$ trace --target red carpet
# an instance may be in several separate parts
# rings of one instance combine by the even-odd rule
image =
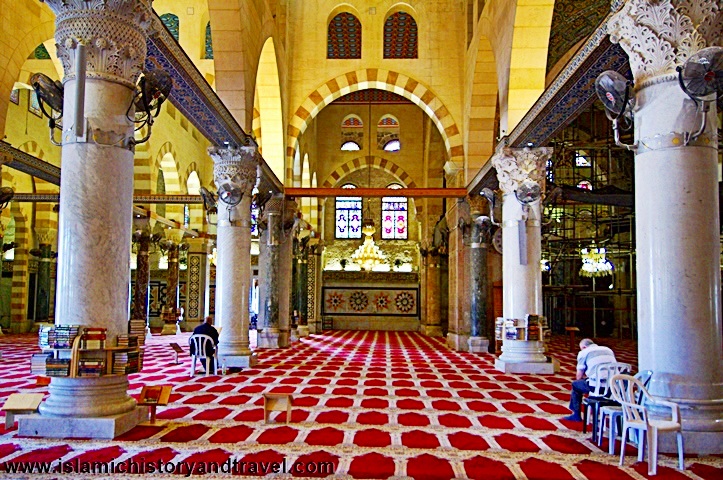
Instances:
[[[188,377],[189,357],[181,356],[182,365],[175,365],[169,342],[187,344],[187,335],[154,337],[146,349],[144,372],[130,376],[130,394],[137,397],[143,385],[174,385],[170,405],[158,408],[158,419],[168,422],[162,426],[139,426],[111,441],[19,438],[15,427],[7,431],[0,427],[0,469],[4,462],[42,461],[191,462],[206,466],[232,458],[242,462],[284,462],[285,467],[299,466],[303,472],[289,471],[284,475],[307,478],[326,477],[329,473],[316,470],[320,462],[330,462],[337,475],[361,478],[411,477],[421,479],[475,478],[484,479],[577,479],[602,480],[647,478],[647,464],[635,462],[635,448],[631,450],[624,467],[617,467],[618,457],[608,455],[606,441],[600,449],[590,442],[590,434],[581,434],[581,424],[560,420],[570,412],[566,408],[576,355],[567,351],[567,338],[554,338],[549,350],[561,361],[562,372],[551,376],[501,374],[493,369],[494,356],[452,351],[445,347],[442,339],[429,338],[416,333],[338,331],[307,337],[285,350],[260,350],[258,366],[225,376]],[[28,374],[30,354],[37,351],[35,335],[6,335],[0,338],[0,403],[15,392],[47,392],[47,387],[37,387],[33,376]],[[716,457],[688,458],[686,473],[675,471],[675,457],[660,455],[658,479],[697,478],[708,480],[723,478],[723,459]],[[263,392],[285,392],[294,394],[291,424],[284,424],[285,412],[275,412],[269,425],[263,422]],[[619,359],[636,364],[636,344],[628,341],[613,346]],[[244,471],[245,476],[264,475],[263,471]],[[188,471],[179,469],[175,476],[181,479]],[[55,475],[51,478],[75,478],[71,475]],[[194,469],[193,475],[207,473]]]

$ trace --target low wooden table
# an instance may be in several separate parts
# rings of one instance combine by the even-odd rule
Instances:
[[[570,353],[575,351],[575,344],[576,338],[575,340],[576,332],[580,331],[581,330],[577,327],[571,326],[573,327],[565,327],[565,329],[569,334],[569,349]]]
[[[272,411],[286,411],[286,423],[289,424],[291,417],[291,409],[293,402],[293,396],[289,393],[263,393],[264,401],[264,415],[265,423],[269,423],[269,416]]]
[[[36,412],[44,396],[42,393],[32,393],[28,394],[16,393],[9,396],[2,408],[5,413],[5,430],[11,429],[14,425],[14,416],[17,414],[30,414]]]

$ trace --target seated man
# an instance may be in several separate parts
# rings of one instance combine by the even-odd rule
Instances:
[[[598,380],[595,376],[597,366],[604,363],[616,362],[615,356],[611,349],[607,347],[597,345],[590,338],[585,338],[580,341],[580,351],[577,356],[577,367],[576,380],[572,382],[572,386],[571,397],[569,407],[572,411],[571,415],[563,418],[564,420],[580,422],[582,421],[580,410],[582,399],[584,394],[593,391],[597,384]]]
[[[207,316],[201,324],[194,328],[193,334],[195,335],[200,334],[207,335],[213,339],[213,346],[206,344],[206,352],[204,352],[206,357],[213,357],[214,351],[219,342],[219,334],[213,325],[213,316]],[[190,346],[190,355],[195,355],[195,344],[191,343]],[[213,373],[215,367],[212,358],[211,363],[211,370]],[[202,365],[205,370],[205,364]]]

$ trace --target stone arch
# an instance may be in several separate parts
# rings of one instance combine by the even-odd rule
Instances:
[[[54,37],[55,27],[55,17],[47,6],[38,7],[37,2],[25,1],[15,2],[11,5],[3,5],[4,10],[3,17],[9,17],[0,26],[3,37],[13,41],[5,43],[3,55],[0,59],[0,69],[4,74],[0,82],[0,132],[5,133],[5,124],[10,100],[9,95],[20,74],[25,61],[38,45]]]
[[[15,242],[19,245],[15,249],[15,256],[13,262],[13,273],[11,295],[11,332],[26,332],[30,330],[30,326],[27,316],[27,308],[29,288],[28,282],[29,276],[29,266],[30,234],[28,222],[26,217],[21,210],[18,202],[12,202],[11,207],[11,213],[15,221]]]
[[[287,132],[287,144],[286,151],[288,162],[287,178],[291,178],[292,174],[290,165],[300,136],[324,107],[341,96],[355,91],[367,89],[378,89],[393,92],[410,100],[421,108],[430,117],[437,127],[445,143],[446,150],[450,160],[460,165],[464,164],[464,149],[462,133],[446,106],[427,86],[405,75],[384,69],[370,68],[346,73],[330,80],[310,93],[292,116]]]
[[[323,187],[326,188],[334,187],[340,179],[352,172],[366,168],[370,166],[378,168],[389,173],[399,181],[403,185],[409,188],[416,188],[416,182],[400,167],[390,160],[374,156],[363,156],[354,159],[340,166],[333,171],[331,173],[324,182]]]
[[[166,194],[181,194],[180,166],[178,162],[178,155],[170,141],[166,142],[160,148],[156,156],[155,163],[155,167],[152,172],[153,177],[151,187],[156,190],[158,182],[158,176],[162,174],[164,181]],[[170,204],[165,206],[164,216],[183,223],[183,205]]]
[[[259,120],[260,132],[259,143],[260,151],[271,169],[279,179],[283,179],[284,171],[284,137],[283,118],[279,73],[273,37],[268,37],[265,42],[260,55],[256,81],[256,91],[255,95],[258,99]]]
[[[555,1],[542,4],[535,0],[519,0],[516,7],[515,14],[509,72],[509,82],[506,108],[501,109],[501,128],[508,133],[512,131],[545,89],[545,82],[550,34]]]
[[[495,119],[498,100],[498,89],[495,59],[491,43],[487,37],[480,35],[477,47],[477,51],[471,90],[468,94],[468,99],[466,103],[469,107],[465,136],[467,147],[467,168],[477,172],[493,153],[495,145],[495,137],[500,133],[495,131]]]

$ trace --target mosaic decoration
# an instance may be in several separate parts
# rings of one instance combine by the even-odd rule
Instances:
[[[29,97],[28,110],[35,115],[42,118],[43,115],[36,92],[32,89],[29,93]]]
[[[384,115],[380,120],[378,124],[378,127],[385,128],[398,128],[399,126],[399,122],[393,117],[389,115]]]
[[[52,59],[48,51],[42,42],[40,45],[38,45],[31,56],[32,59],[44,60],[48,60]]]
[[[342,128],[361,128],[363,127],[363,123],[361,119],[359,117],[355,116],[351,116],[347,118],[342,122]]]
[[[376,89],[366,89],[349,93],[333,101],[333,103],[360,103],[364,104],[373,103],[379,103],[408,104],[413,104],[413,102],[398,94],[388,91]]]
[[[410,14],[401,11],[393,14],[388,17],[384,25],[383,40],[383,55],[385,59],[414,59],[418,58],[418,31],[416,21]]]
[[[201,255],[191,255],[189,259],[189,268],[188,279],[189,277],[188,317],[193,319],[200,318],[199,308],[200,310],[201,288]]]
[[[355,16],[347,12],[343,12],[335,16],[328,25],[327,52],[327,59],[361,59],[362,36],[361,23]]]
[[[574,45],[591,34],[610,10],[610,0],[559,0],[555,2],[551,26],[550,39],[548,50],[547,71],[551,69]]]
[[[351,287],[323,287],[323,302],[322,306],[324,315],[365,316],[379,315],[388,316],[396,316],[415,317],[419,315],[418,288],[366,288],[362,290]]]
[[[179,41],[179,28],[180,24],[178,16],[171,13],[161,14],[160,18],[163,23],[176,41]]]
[[[381,235],[382,239],[407,239],[408,231],[408,202],[406,197],[382,197],[382,228]]]
[[[205,35],[205,42],[204,59],[214,59],[212,36],[210,21],[206,24]]]
[[[18,105],[19,103],[19,89],[12,89],[10,95],[10,101],[15,104]]]
[[[316,291],[316,271],[317,255],[309,255],[309,260],[307,266],[307,317],[309,321],[315,320],[315,303],[316,299],[315,295]]]
[[[149,283],[149,317],[153,318],[154,317],[159,318],[163,307],[167,301],[167,284],[166,280],[151,280]],[[186,282],[179,282],[179,306],[186,307],[187,295]],[[133,301],[135,289],[135,281],[132,279],[131,286],[131,292],[130,296],[131,302],[130,306],[131,312],[133,309]]]

